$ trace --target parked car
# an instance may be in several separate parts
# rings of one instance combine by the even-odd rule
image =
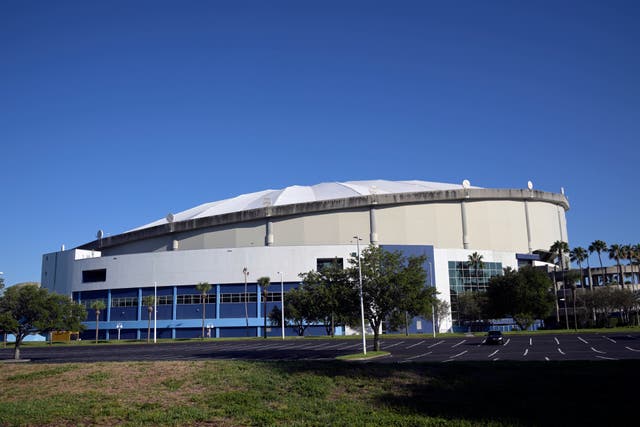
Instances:
[[[504,343],[504,339],[503,335],[501,331],[489,331],[485,340],[485,344],[496,344],[503,345]]]

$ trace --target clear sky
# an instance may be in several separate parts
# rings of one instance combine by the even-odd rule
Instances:
[[[464,178],[481,187],[524,188],[530,179],[538,190],[557,192],[564,186],[572,208],[567,214],[570,246],[585,245],[598,238],[610,243],[640,243],[638,178],[640,117],[640,1],[289,1],[156,1],[84,1],[0,1],[0,267],[8,284],[40,280],[41,254],[93,241],[98,228],[113,235],[200,204],[264,189],[358,179],[421,180],[460,183]]]

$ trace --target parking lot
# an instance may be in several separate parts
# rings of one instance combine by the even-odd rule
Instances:
[[[531,361],[604,360],[640,359],[640,334],[577,334],[506,335],[504,345],[485,345],[483,336],[423,338],[404,337],[382,338],[381,349],[391,354],[370,360],[377,363],[389,363],[479,361],[493,362],[503,360]],[[311,361],[332,360],[339,356],[361,352],[362,344],[359,339],[293,339],[281,340],[273,338],[269,339],[192,341],[155,344],[125,344],[29,346],[22,347],[22,357],[36,363],[52,363],[118,361],[227,359],[232,360],[307,360]],[[12,359],[13,350],[10,346],[0,350],[0,360]],[[368,350],[372,351],[372,339],[367,339]]]

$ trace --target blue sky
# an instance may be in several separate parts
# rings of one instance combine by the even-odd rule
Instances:
[[[611,243],[640,243],[638,178],[640,111],[640,3],[634,1],[448,2],[251,1],[207,2],[203,1],[17,2],[0,2],[0,130],[1,176],[0,267],[8,284],[40,280],[41,254],[92,241],[98,228],[113,235],[199,204],[262,189],[359,179],[420,180],[460,183],[464,178],[482,187],[524,188],[531,179],[537,189],[558,192],[564,186],[572,208],[567,214],[570,246],[585,245],[598,238]]]

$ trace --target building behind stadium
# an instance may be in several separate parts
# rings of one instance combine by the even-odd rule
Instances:
[[[271,277],[266,313],[280,305],[280,284],[286,291],[299,285],[299,273],[317,269],[336,259],[345,266],[356,249],[356,237],[361,239],[361,245],[375,244],[389,250],[399,250],[408,255],[426,255],[427,286],[436,286],[440,298],[452,303],[451,315],[440,324],[441,333],[458,327],[457,294],[477,288],[475,272],[468,265],[468,256],[476,251],[483,256],[484,266],[480,275],[480,289],[504,268],[540,263],[536,250],[547,250],[556,240],[567,241],[565,212],[570,208],[564,195],[534,190],[531,185],[525,189],[490,189],[471,186],[466,179],[462,185],[430,182],[374,180],[324,183],[311,186],[293,186],[278,190],[266,190],[201,205],[120,234],[105,236],[99,231],[97,239],[75,248],[43,255],[41,286],[66,295],[90,308],[94,300],[103,300],[107,308],[100,313],[100,334],[103,339],[114,339],[118,328],[122,339],[142,339],[147,335],[147,312],[142,300],[148,295],[157,294],[157,337],[162,338],[184,338],[201,336],[202,319],[200,294],[194,286],[200,282],[212,283],[212,289],[205,300],[207,332],[216,337],[262,336],[264,314],[257,279],[263,276]],[[410,332],[433,332],[430,319],[415,318]],[[95,313],[89,309],[86,336],[95,334]],[[323,334],[325,328],[309,327],[308,334]],[[267,328],[267,334],[279,335],[279,328]],[[289,327],[286,334],[295,334]]]

